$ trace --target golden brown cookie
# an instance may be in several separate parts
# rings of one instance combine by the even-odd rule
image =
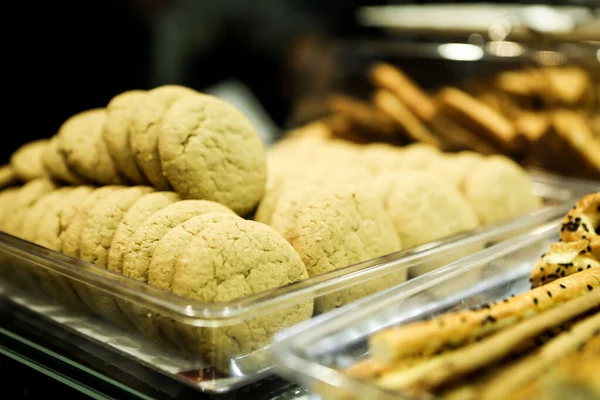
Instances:
[[[377,108],[383,111],[386,115],[394,120],[400,126],[411,141],[423,142],[437,147],[441,147],[441,142],[410,110],[403,102],[390,92],[385,90],[378,90],[374,95],[373,101]]]
[[[479,163],[483,161],[485,157],[477,153],[468,151],[464,151],[458,153],[446,154],[432,161],[430,165],[425,170],[433,173],[447,181],[452,183],[461,191],[465,179],[470,173],[478,167]]]
[[[12,187],[7,189],[0,191],[0,230],[5,231],[6,229],[6,223],[8,219],[9,215],[9,210],[14,210],[14,203],[16,200],[17,194],[21,187]]]
[[[113,238],[109,251],[107,269],[114,272],[122,273],[123,267],[123,261],[128,242],[137,229],[151,216],[162,209],[180,200],[177,194],[173,192],[153,192],[145,195],[138,200],[127,212],[119,224]]]
[[[243,216],[249,213],[257,204],[264,193],[266,181],[266,159],[264,147],[258,134],[246,117],[230,104],[215,97],[203,95],[186,96],[175,103],[163,117],[160,132],[158,145],[164,174],[180,196],[189,199],[203,199],[215,201],[225,205]]]
[[[379,137],[392,138],[396,136],[400,133],[397,124],[394,119],[379,110],[369,103],[358,100],[349,96],[339,95],[333,95],[328,101],[329,108],[334,112],[342,115],[349,120],[352,124],[357,126],[360,130],[368,132],[374,136]]]
[[[42,160],[44,167],[51,178],[55,180],[69,184],[81,184],[85,181],[81,177],[77,176],[67,165],[65,160],[59,149],[57,136],[53,136],[43,150],[42,155]]]
[[[130,129],[139,103],[144,97],[146,92],[141,90],[130,90],[122,93],[112,98],[106,108],[107,114],[106,120],[102,132],[102,136],[109,153],[113,160],[118,170],[128,179],[135,184],[144,185],[148,183],[147,179],[137,165],[130,144]]]
[[[60,128],[58,134],[58,148],[66,163],[76,174],[88,181],[106,185],[123,183],[123,179],[118,173],[102,138],[102,131],[106,116],[106,110],[98,108],[78,113],[65,121]]]
[[[212,303],[221,303],[262,292],[305,279],[308,275],[301,259],[288,242],[276,232],[267,226],[256,222],[232,218],[211,224],[191,241],[179,258],[176,267],[172,288],[173,293],[197,301]],[[189,342],[191,349],[200,352],[213,366],[222,371],[229,371],[229,361],[232,356],[245,354],[255,350],[269,343],[276,332],[307,319],[312,315],[313,305],[310,301],[252,319],[246,322],[222,328],[200,328],[196,329],[197,339]]]
[[[64,197],[68,195],[72,188],[68,187],[63,187],[46,193],[37,200],[32,206],[28,208],[23,217],[18,236],[25,240],[32,242],[37,243],[37,233],[40,227],[40,222],[43,216],[47,213],[52,213],[52,209],[58,206]]]
[[[515,162],[503,156],[491,156],[479,163],[478,168],[472,171],[464,180],[463,191],[469,203],[477,215],[482,225],[487,225],[505,221],[541,207],[542,201],[534,194],[532,184],[526,172]]]
[[[129,131],[131,148],[137,165],[146,177],[157,190],[169,190],[171,187],[168,180],[164,177],[158,147],[158,140],[161,128],[161,120],[169,108],[179,99],[197,93],[193,90],[182,86],[168,85],[149,90],[139,102],[133,116]]]
[[[43,178],[39,178],[28,182],[21,187],[12,206],[7,209],[5,216],[6,220],[5,227],[5,231],[10,234],[17,236],[20,234],[23,219],[29,208],[35,204],[42,196],[54,190],[56,187],[54,183],[48,179]]]
[[[161,238],[156,247],[153,254],[149,269],[148,278],[148,283],[170,293],[177,261],[182,253],[193,238],[209,225],[216,223],[225,219],[240,218],[233,213],[214,212],[210,212],[199,216],[193,217],[170,230]],[[177,345],[181,349],[188,350],[184,338],[181,333],[182,326],[169,318],[155,315],[157,324],[148,325],[147,329],[159,329],[169,340]],[[158,336],[162,333],[157,331],[152,334]]]
[[[16,184],[16,176],[14,170],[11,165],[3,165],[5,166],[0,166],[0,189],[3,189],[11,186],[15,184]]]
[[[310,276],[318,275],[401,250],[401,246],[391,221],[378,199],[350,185],[337,185],[315,191],[296,213],[295,222],[288,239],[302,259]],[[406,279],[406,270],[392,275],[383,277],[316,299],[315,308],[316,312],[326,312],[399,283]]]
[[[40,139],[24,144],[14,152],[10,159],[10,163],[18,179],[26,182],[37,178],[41,178],[47,176],[47,173],[42,163],[42,152],[48,143],[48,139]]]

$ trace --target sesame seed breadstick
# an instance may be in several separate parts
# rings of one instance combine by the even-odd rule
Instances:
[[[429,354],[446,347],[455,347],[469,341],[485,336],[545,310],[589,292],[594,288],[600,286],[600,268],[592,268],[557,280],[491,306],[485,306],[479,310],[470,310],[448,313],[428,321],[417,322],[398,327],[386,329],[371,336],[369,346],[374,359],[384,362],[391,362],[409,355],[421,353]]]
[[[563,242],[571,242],[583,239],[590,239],[590,250],[596,258],[600,258],[600,192],[596,192],[587,195],[581,198],[573,209],[566,214],[562,222],[561,232],[560,237]]]
[[[448,382],[453,379],[487,366],[508,356],[514,348],[522,342],[538,335],[553,327],[568,321],[577,316],[592,310],[600,306],[600,289],[588,293],[507,328],[496,334],[483,340],[445,355],[435,357],[428,361],[413,368],[399,372],[393,371],[387,373],[377,380],[377,385],[384,389],[396,391],[413,390],[429,390]]]
[[[505,370],[495,378],[486,384],[481,393],[481,398],[487,400],[498,400],[510,397],[512,392],[524,386],[542,374],[548,369],[557,361],[566,355],[573,352],[593,336],[600,335],[600,311],[578,323],[569,331],[562,334],[541,348],[537,353],[514,365]]]
[[[559,242],[551,244],[549,252],[545,253],[534,267],[531,274],[531,280],[533,288],[549,283],[555,280],[587,269],[600,267],[600,262],[591,252],[590,241],[585,239],[569,242]]]

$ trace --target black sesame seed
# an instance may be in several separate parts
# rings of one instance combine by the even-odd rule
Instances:
[[[534,300],[534,304],[537,305],[538,303],[538,299],[536,298],[532,299]]]
[[[555,279],[559,277],[558,275],[554,274],[548,274],[547,277],[549,278],[553,278]]]
[[[591,249],[591,245],[588,245],[587,248],[587,252],[591,252],[592,250]]]
[[[491,323],[495,323],[497,321],[496,318],[491,315],[490,316],[489,314],[488,319]]]
[[[585,254],[586,252],[585,248],[584,250],[581,250],[579,254]]]
[[[546,253],[543,253],[541,256],[542,258],[546,256]]]
[[[560,275],[562,276],[560,277],[564,277],[565,275],[565,271],[562,271]]]
[[[583,229],[587,232],[589,232],[588,228],[586,224],[582,224]]]
[[[529,278],[528,280],[531,284],[532,282],[532,278]]]
[[[592,267],[590,266],[592,265],[588,264],[586,269],[590,269]]]
[[[555,271],[555,273],[559,273],[561,269],[561,267],[558,267]]]
[[[577,217],[573,220],[578,223],[579,222],[581,221],[581,218],[579,217]]]
[[[562,284],[559,285],[559,286],[564,289],[565,287],[566,289],[566,286]]]
[[[546,276],[542,276],[541,279],[542,283],[543,282],[546,280]]]
[[[504,303],[508,303],[509,302],[508,299],[504,299],[503,301]]]
[[[540,267],[540,271],[544,272],[544,268],[542,267]]]
[[[573,232],[577,231],[579,227],[580,224],[578,222],[574,222],[570,221],[565,224],[565,227],[568,231]]]
[[[587,287],[590,292],[591,290],[592,292],[593,288],[592,286],[588,284]]]
[[[511,298],[515,297],[515,294],[511,294],[510,298],[511,296]]]
[[[580,272],[584,269],[580,267],[579,267],[578,270],[578,272]]]
[[[552,295],[550,291],[547,291],[547,295],[551,298],[552,298]]]

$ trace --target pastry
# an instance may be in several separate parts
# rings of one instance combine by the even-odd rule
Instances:
[[[40,139],[24,144],[14,152],[10,159],[10,164],[18,180],[26,182],[37,178],[47,177],[47,174],[42,162],[42,152],[48,143],[48,139]]]
[[[600,262],[591,252],[592,249],[588,238],[569,242],[560,242],[551,244],[548,252],[543,255],[533,269],[531,276],[532,287],[537,287],[551,282],[562,277],[568,276],[587,269],[600,267]]]
[[[53,136],[44,148],[41,156],[44,167],[50,177],[54,180],[68,184],[81,184],[85,181],[74,173],[67,165],[62,155],[59,150],[58,140],[57,136]]]
[[[16,200],[17,195],[21,187],[12,187],[7,189],[3,189],[0,193],[0,230],[6,231],[6,223],[8,219],[10,214],[8,214],[9,210],[14,210],[14,203]]]
[[[38,178],[28,182],[21,187],[12,206],[5,211],[5,224],[4,231],[17,237],[20,233],[23,219],[29,208],[33,206],[42,196],[54,190],[56,187],[53,182],[45,178]]]
[[[163,117],[160,130],[158,145],[164,174],[180,196],[187,199],[205,199],[221,203],[243,216],[253,210],[264,193],[266,181],[266,159],[264,147],[258,134],[246,117],[231,105],[215,97],[200,94],[184,98],[176,102]]]
[[[103,127],[102,136],[109,153],[117,168],[129,181],[139,185],[147,185],[148,181],[139,168],[136,163],[130,143],[130,130],[135,112],[139,103],[144,97],[146,92],[139,90],[130,90],[122,93],[112,98],[106,108],[106,120]]]
[[[463,192],[482,224],[487,225],[504,221],[536,209],[542,205],[540,199],[534,195],[533,186],[527,174],[520,166],[510,159],[502,156],[491,156],[479,163],[478,168],[472,171],[465,179],[463,185]]]
[[[600,192],[596,192],[585,196],[579,200],[575,207],[566,214],[564,218],[560,236],[562,241],[569,242],[578,241],[582,239],[589,239],[589,251],[594,255],[596,259],[600,260]]]
[[[158,143],[161,127],[161,121],[169,108],[179,99],[197,93],[193,90],[182,86],[172,85],[166,85],[150,90],[141,98],[133,115],[129,131],[130,145],[137,165],[146,177],[157,190],[169,190],[171,186],[163,174],[163,169],[159,155]]]
[[[71,169],[79,176],[90,182],[106,185],[124,183],[123,179],[118,173],[102,138],[102,131],[106,116],[105,109],[93,109],[76,114],[63,123],[58,132],[58,148],[67,165]]]
[[[297,251],[305,265],[309,276],[315,276],[389,254],[401,250],[401,244],[395,234],[393,225],[377,198],[367,194],[350,185],[339,185],[319,190],[315,190],[297,211],[287,239]],[[390,276],[385,276],[332,294],[319,297],[315,302],[315,311],[326,312],[399,283],[406,279],[405,270]]]
[[[222,303],[265,291],[306,279],[308,275],[301,259],[288,242],[276,232],[266,225],[252,221],[230,218],[210,225],[190,242],[177,261],[172,287],[173,293],[196,301],[214,303]],[[313,310],[312,300],[255,318],[245,322],[221,328],[197,328],[198,340],[194,344],[193,349],[199,351],[205,359],[221,371],[230,371],[230,356],[249,353],[269,343],[276,332],[311,317]]]
[[[390,362],[408,355],[423,353],[431,354],[447,346],[454,347],[491,334],[513,324],[517,321],[534,315],[563,303],[579,297],[586,293],[600,293],[592,290],[600,286],[600,269],[589,269],[557,280],[493,305],[488,305],[478,310],[460,311],[446,314],[428,321],[414,323],[381,331],[371,336],[369,343],[374,358],[386,362]]]
[[[124,256],[127,248],[128,243],[131,237],[142,224],[155,213],[181,199],[173,192],[153,192],[143,196],[130,207],[118,225],[111,243],[108,254],[107,269],[114,272],[122,273]]]

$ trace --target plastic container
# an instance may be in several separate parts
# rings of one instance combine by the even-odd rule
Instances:
[[[390,326],[397,326],[416,320],[422,320],[449,310],[460,310],[491,303],[529,289],[530,285],[528,279],[532,268],[543,252],[547,251],[549,244],[558,240],[561,221],[556,220],[449,265],[393,288],[298,325],[277,335],[273,349],[274,357],[279,364],[278,372],[288,378],[296,381],[309,390],[321,394],[323,398],[368,399],[409,398],[400,394],[387,392],[369,384],[353,379],[338,371],[368,356],[367,338],[373,333]],[[395,262],[396,268],[405,268],[409,270],[428,260],[417,257],[409,260],[399,260]],[[473,282],[473,276],[479,277],[475,284],[465,285],[465,281]]]
[[[87,318],[84,330],[68,325],[75,320],[60,312],[57,322],[104,343],[144,363],[149,363],[165,374],[172,375],[208,392],[225,392],[256,380],[268,373],[272,365],[267,351],[275,333],[312,316],[301,311],[303,306],[325,295],[333,295],[352,290],[375,280],[385,280],[402,269],[402,265],[416,259],[427,260],[430,268],[437,267],[466,256],[482,248],[517,235],[565,214],[578,197],[572,190],[560,189],[564,182],[557,180],[552,185],[538,182],[534,184],[535,193],[543,198],[546,206],[521,218],[399,252],[334,271],[287,286],[227,303],[211,304],[192,301],[13,237],[0,232],[0,282],[6,297],[37,312],[36,307],[27,304],[60,304],[47,301],[48,289],[34,285],[43,277],[42,282],[54,282],[54,295],[62,299],[63,292],[73,288],[90,291],[116,301],[122,308],[147,317],[147,323],[128,330],[119,329],[98,318]],[[156,339],[153,343],[142,338],[138,333],[153,333],[145,336]],[[79,316],[90,312],[83,307],[78,307]],[[9,281],[5,278],[10,275],[14,278]],[[152,335],[160,332],[158,339]]]

